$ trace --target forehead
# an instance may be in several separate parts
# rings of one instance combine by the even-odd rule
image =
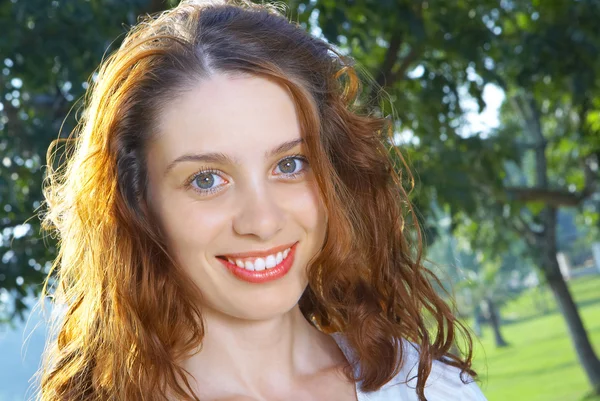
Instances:
[[[285,88],[265,78],[253,76],[229,76],[220,74],[201,81],[164,106],[159,117],[158,134],[154,145],[166,160],[172,159],[190,151],[205,152],[222,152],[238,156],[256,151],[262,154],[266,148],[271,148],[287,140],[300,137],[300,130],[293,100]]]

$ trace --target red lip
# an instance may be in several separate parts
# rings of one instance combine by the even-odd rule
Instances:
[[[224,255],[219,255],[219,257],[238,259],[253,257],[265,257],[269,255],[272,255],[285,250],[296,244],[292,243],[272,248],[265,251],[257,251],[241,253],[228,254]]]
[[[281,263],[270,269],[265,269],[261,271],[252,271],[242,268],[223,259],[217,258],[226,268],[238,278],[244,281],[252,283],[263,283],[279,279],[289,272],[293,264],[295,257],[295,251],[297,246],[296,242],[291,248],[287,258],[282,261]]]

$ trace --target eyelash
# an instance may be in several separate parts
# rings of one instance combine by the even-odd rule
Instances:
[[[210,189],[201,189],[193,187],[192,184],[197,177],[201,174],[209,173],[219,175],[220,171],[213,169],[208,168],[204,168],[197,171],[188,178],[184,184],[186,188],[189,188],[203,195],[209,195],[216,192],[220,190],[218,186]],[[306,157],[300,154],[294,154],[285,157],[279,160],[276,164],[276,166],[282,162],[289,159],[299,159],[308,166],[309,165],[308,161]],[[295,178],[300,175],[305,173],[306,168],[301,171],[296,173],[292,173],[287,175],[288,178]]]

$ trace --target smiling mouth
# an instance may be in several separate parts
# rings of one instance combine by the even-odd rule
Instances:
[[[296,242],[291,246],[280,251],[261,257],[235,257],[222,255],[215,257],[232,273],[238,278],[251,283],[261,283],[274,280],[283,277],[291,268],[293,264],[296,249],[298,243]]]
[[[224,256],[216,256],[220,259],[225,260],[232,264],[236,265],[237,267],[245,269],[249,271],[260,271],[274,268],[281,263],[289,256],[292,246],[291,246],[281,251],[270,254],[264,257],[250,257],[240,258]]]

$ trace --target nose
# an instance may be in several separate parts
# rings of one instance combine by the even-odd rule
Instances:
[[[276,194],[269,191],[269,183],[263,183],[263,184],[245,188],[238,198],[240,206],[233,220],[233,230],[240,235],[253,235],[264,241],[268,240],[274,237],[283,227],[285,216],[283,211],[278,202]]]

